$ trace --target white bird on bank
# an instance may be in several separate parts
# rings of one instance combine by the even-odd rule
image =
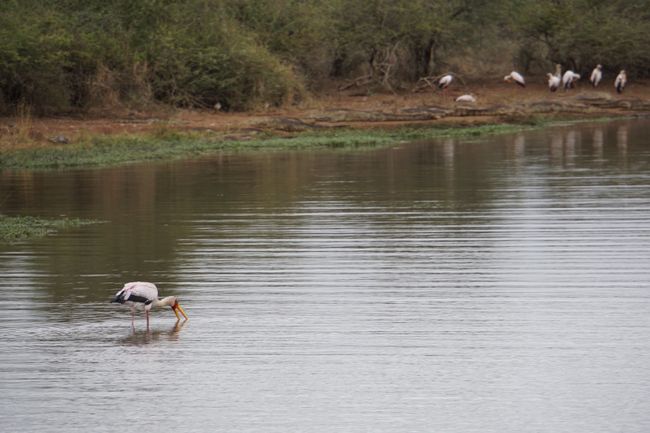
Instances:
[[[460,96],[454,101],[459,102],[474,103],[476,102],[476,98],[473,95],[469,94],[465,94]]]
[[[561,78],[558,76],[554,75],[550,73],[547,73],[548,81],[548,85],[549,89],[551,92],[555,92],[560,86],[561,82]]]
[[[524,78],[521,74],[515,71],[513,71],[508,75],[504,76],[504,81],[509,82],[513,82],[513,81],[518,85],[522,87],[526,86]]]
[[[567,89],[572,88],[575,86],[575,82],[581,78],[582,77],[578,74],[570,70],[567,70],[564,74],[562,78],[562,84],[565,90],[569,90]]]
[[[446,89],[452,83],[453,79],[453,75],[449,74],[447,74],[443,76],[438,80],[437,87],[442,90]]]
[[[132,325],[134,328],[134,322],[135,312],[138,307],[144,307],[145,314],[147,322],[147,329],[149,329],[149,311],[154,307],[163,307],[167,306],[171,307],[179,322],[180,318],[179,311],[186,321],[188,317],[175,296],[169,296],[158,300],[158,289],[153,283],[145,282],[130,282],[125,284],[123,288],[117,292],[111,302],[114,303],[126,304],[130,307],[132,314]]]
[[[617,77],[616,77],[614,85],[618,94],[622,93],[624,88],[625,87],[627,82],[627,78],[625,70],[621,70]]]
[[[597,87],[602,79],[602,65],[598,64],[593,70],[590,77],[590,81],[595,89],[596,86]]]

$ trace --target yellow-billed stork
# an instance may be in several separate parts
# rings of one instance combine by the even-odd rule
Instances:
[[[126,304],[130,307],[132,314],[132,325],[134,328],[134,322],[135,312],[138,307],[144,307],[147,324],[147,329],[149,329],[149,311],[154,307],[171,307],[177,318],[177,322],[181,319],[179,311],[186,321],[188,317],[175,296],[170,296],[160,299],[158,297],[158,290],[154,283],[146,282],[129,282],[124,285],[124,287],[117,292],[111,302],[114,303]]]
[[[621,70],[617,77],[616,77],[614,85],[616,89],[616,90],[619,94],[623,92],[623,90],[626,85],[627,81],[627,77],[626,72],[625,70]]]
[[[551,73],[547,73],[549,91],[554,92],[560,87],[561,81],[560,77],[552,74]]]
[[[453,75],[449,74],[447,74],[443,76],[438,80],[437,87],[441,90],[443,90],[447,88],[452,83],[453,79]]]
[[[514,82],[518,85],[522,87],[526,86],[524,77],[519,73],[515,71],[513,71],[508,75],[504,76],[504,81],[509,82]]]
[[[597,87],[602,79],[602,65],[598,64],[593,70],[590,77],[590,81],[595,89],[596,86]]]
[[[562,84],[565,90],[567,90],[574,87],[576,82],[582,77],[578,74],[570,70],[567,70],[564,74],[562,78]]]
[[[469,94],[465,94],[460,96],[455,99],[455,102],[466,103],[474,103],[476,102],[476,98],[473,95]]]

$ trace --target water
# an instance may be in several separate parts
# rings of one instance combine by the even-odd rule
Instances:
[[[558,128],[537,132],[464,141],[401,144],[377,150],[242,154],[175,163],[57,172],[7,172],[0,174],[0,200],[2,213],[97,218],[104,223],[0,249],[0,289],[2,296],[0,367],[0,424],[5,432],[438,432],[650,432],[650,142],[650,121],[638,120]],[[163,295],[178,295],[191,320],[177,327],[171,310],[155,311],[149,334],[140,315],[132,332],[129,311],[107,301],[126,281],[155,281]]]

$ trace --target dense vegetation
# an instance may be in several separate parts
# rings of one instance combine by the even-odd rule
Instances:
[[[390,90],[411,85],[420,77],[452,70],[468,78],[499,76],[514,66],[525,72],[538,73],[552,70],[553,63],[560,63],[584,73],[600,62],[610,71],[625,67],[633,77],[650,73],[650,0],[188,0],[2,0],[0,8],[0,112],[11,113],[27,108],[41,114],[163,103],[178,106],[211,107],[218,103],[227,110],[243,110],[264,104],[277,105],[294,102],[331,81],[365,76],[370,83]]]

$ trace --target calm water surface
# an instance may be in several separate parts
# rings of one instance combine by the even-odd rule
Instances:
[[[0,366],[0,429],[4,432],[276,432],[280,433],[433,432],[481,433],[526,432],[649,432],[650,423],[650,120],[634,120],[472,140],[401,144],[376,150],[279,152],[222,156],[194,161],[77,171],[0,173],[0,209],[1,213],[96,218],[107,222],[0,249],[0,288],[2,299]],[[133,333],[128,310],[107,302],[125,281],[156,281],[163,295],[178,295],[192,320],[179,327],[171,310],[155,311],[149,334],[140,315]]]

